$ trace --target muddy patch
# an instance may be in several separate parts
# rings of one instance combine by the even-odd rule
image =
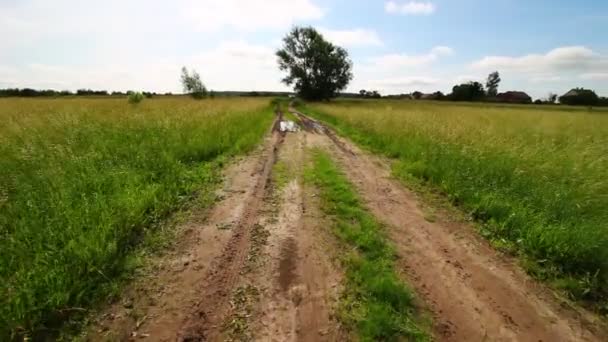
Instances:
[[[282,245],[280,254],[279,271],[279,275],[278,279],[280,286],[283,291],[287,291],[294,282],[296,277],[296,269],[297,247],[296,241],[291,236],[284,241]]]

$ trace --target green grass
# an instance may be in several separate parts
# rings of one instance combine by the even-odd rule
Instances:
[[[575,298],[584,300],[602,310],[607,310],[608,286],[608,124],[608,112],[566,107],[476,105],[414,101],[337,101],[329,104],[312,104],[303,110],[330,124],[340,133],[371,150],[397,159],[394,170],[396,176],[406,181],[416,180],[442,192],[454,203],[464,209],[483,224],[481,233],[496,243],[520,254],[528,270],[539,278],[548,280]]]
[[[372,215],[368,213],[362,205],[352,186],[326,153],[316,150],[313,159],[313,167],[307,171],[307,179],[319,188],[323,211],[333,219],[333,232],[350,252],[342,257],[346,280],[339,310],[339,316],[348,325],[355,328],[361,341],[397,341],[406,338],[410,340],[424,341],[430,339],[428,334],[417,326],[415,319],[415,310],[412,293],[399,279],[394,270],[394,252],[387,242],[381,226]]]
[[[284,118],[287,120],[294,121],[292,122],[298,123],[299,121],[297,117],[292,113],[287,111],[288,112],[284,112]]]
[[[218,169],[226,157],[250,150],[270,127],[273,115],[267,99],[220,99],[196,101],[185,98],[147,100],[135,106],[129,104],[126,99],[0,99],[0,256],[0,341],[19,334],[34,337],[53,335],[62,323],[96,303],[114,290],[118,279],[129,269],[129,256],[150,230],[197,192],[213,186],[219,181]]]

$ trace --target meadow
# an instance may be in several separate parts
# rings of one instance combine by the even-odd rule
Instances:
[[[141,241],[162,223],[167,216],[192,198],[196,192],[213,188],[220,178],[220,170],[226,158],[252,149],[269,128],[274,116],[268,99],[215,99],[196,101],[182,96],[146,100],[136,105],[129,104],[125,98],[0,99],[0,340],[5,340],[16,334],[34,337],[51,333],[59,324],[84,311],[116,290],[117,281],[130,267],[130,256]]]
[[[561,106],[529,106],[386,100],[370,101],[345,100],[304,105],[303,111],[330,124],[341,134],[370,150],[394,158],[394,175],[408,184],[440,192],[480,223],[480,233],[492,241],[497,247],[520,256],[524,267],[536,277],[546,280],[572,297],[586,301],[601,311],[608,311],[608,209],[608,112]]]

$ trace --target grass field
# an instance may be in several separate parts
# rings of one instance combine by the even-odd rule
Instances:
[[[0,341],[15,333],[47,333],[59,323],[82,311],[113,290],[117,279],[128,268],[130,251],[146,236],[149,230],[199,190],[212,187],[219,179],[218,169],[225,157],[251,149],[268,129],[273,118],[268,99],[218,99],[195,101],[188,98],[164,98],[145,101],[133,107],[124,99],[0,99],[0,265]]]
[[[574,297],[598,304],[602,310],[608,310],[605,303],[608,296],[608,129],[608,112],[581,108],[530,106],[502,106],[487,104],[460,104],[414,101],[337,101],[332,103],[307,105],[306,112],[333,125],[339,132],[371,150],[397,159],[394,168],[395,175],[404,180],[428,184],[446,194],[452,202],[464,208],[475,218],[484,223],[480,231],[498,246],[520,254],[528,270],[537,276],[548,280]]]

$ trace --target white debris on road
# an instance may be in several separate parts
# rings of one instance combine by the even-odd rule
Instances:
[[[291,121],[281,121],[280,123],[280,127],[279,127],[281,132],[295,132],[299,131],[299,127],[298,126],[295,122]]]

